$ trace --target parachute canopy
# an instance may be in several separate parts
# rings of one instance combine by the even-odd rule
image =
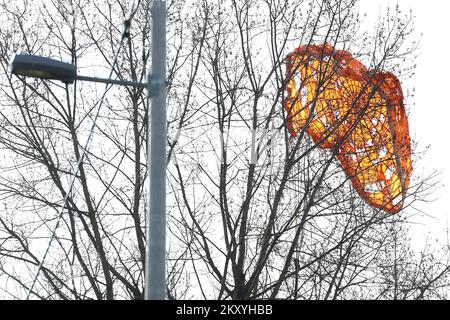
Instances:
[[[402,209],[412,170],[410,140],[407,117],[405,111],[401,86],[396,76],[391,73],[377,70],[369,70],[348,52],[343,50],[337,50],[330,45],[301,45],[286,57],[287,77],[287,97],[284,101],[284,107],[287,113],[288,127],[293,138],[304,129],[315,143],[322,149],[333,149],[341,165],[356,191],[369,204],[390,213],[396,213]]]

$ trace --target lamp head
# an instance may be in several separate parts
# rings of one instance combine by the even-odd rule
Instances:
[[[59,80],[67,84],[73,83],[76,77],[76,69],[74,65],[51,59],[33,55],[17,54],[11,59],[10,68],[12,74],[19,75],[44,79]]]

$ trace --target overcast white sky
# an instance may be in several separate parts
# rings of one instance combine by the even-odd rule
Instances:
[[[369,20],[375,19],[386,6],[394,6],[398,3],[401,9],[405,11],[411,9],[416,17],[415,21],[417,37],[422,33],[421,42],[417,64],[416,75],[409,81],[408,86],[414,85],[416,90],[415,105],[409,105],[410,116],[409,121],[411,136],[416,138],[420,144],[419,148],[423,149],[426,145],[430,145],[428,152],[416,166],[416,172],[424,171],[429,172],[435,169],[441,172],[440,179],[442,187],[435,192],[436,200],[430,203],[425,203],[420,207],[425,213],[433,216],[434,218],[423,216],[414,219],[419,224],[414,226],[411,234],[414,245],[420,249],[427,237],[431,240],[438,236],[440,242],[447,241],[445,230],[449,226],[450,214],[450,207],[448,203],[450,196],[450,154],[449,150],[450,124],[450,104],[449,99],[450,91],[449,84],[450,66],[448,56],[450,49],[450,40],[448,34],[450,27],[450,1],[440,0],[361,0],[361,11],[367,13]]]

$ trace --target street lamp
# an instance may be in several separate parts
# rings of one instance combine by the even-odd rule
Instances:
[[[24,76],[50,80],[59,80],[66,84],[71,84],[76,80],[97,82],[137,87],[147,87],[147,84],[138,82],[117,80],[93,77],[78,75],[75,66],[71,64],[40,56],[23,54],[19,54],[14,56],[10,64],[10,72],[19,76]],[[155,90],[153,89],[153,95]]]
[[[10,72],[17,75],[46,79],[59,80],[67,84],[73,83],[76,78],[76,69],[74,65],[43,57],[31,55],[24,55],[23,54],[14,56],[10,65]]]
[[[166,147],[167,131],[165,74],[166,76],[166,2],[162,0],[154,0],[151,11],[152,15],[152,70],[148,75],[148,82],[144,83],[100,78],[77,75],[76,67],[71,64],[39,56],[19,54],[14,56],[10,64],[10,72],[16,75],[52,80],[59,80],[66,84],[71,84],[76,80],[89,81],[137,87],[146,87],[148,95],[151,99],[151,105],[148,109],[148,147],[149,153],[147,165],[149,172],[149,197],[147,215],[147,225],[145,263],[145,292],[144,299],[149,300],[164,300],[166,295],[165,255],[166,219]]]

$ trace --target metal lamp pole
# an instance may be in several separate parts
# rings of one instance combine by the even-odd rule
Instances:
[[[147,84],[130,81],[107,79],[78,75],[74,65],[39,56],[23,54],[14,56],[10,65],[11,73],[21,76],[33,77],[42,79],[59,80],[66,84],[70,84],[77,80],[97,82],[138,87],[147,87],[148,95],[151,100],[151,105],[148,109],[148,160],[147,164],[150,178],[148,188],[149,194],[147,216],[145,266],[145,290],[144,299],[149,300],[164,300],[166,295],[165,253],[166,221],[166,144],[167,136],[166,127],[167,123],[166,114],[166,0],[154,0],[151,11],[152,15],[152,67],[149,72]]]
[[[148,91],[152,101],[148,113],[148,131],[150,136],[148,140],[148,165],[150,178],[149,183],[149,197],[147,215],[146,255],[145,272],[145,300],[164,300],[166,295],[165,253],[166,223],[166,142],[167,138],[166,103],[166,88],[165,84],[166,66],[166,1],[154,0],[152,10],[152,68],[148,80]]]

